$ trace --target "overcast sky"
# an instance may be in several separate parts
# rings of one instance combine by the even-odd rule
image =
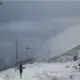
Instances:
[[[5,46],[9,47],[14,46],[15,40],[18,39],[19,41],[19,43],[24,49],[26,46],[30,46],[34,51],[34,53],[36,53],[41,50],[41,48],[45,42],[46,41],[50,38],[50,37],[59,35],[61,31],[62,32],[65,31],[68,27],[76,25],[80,23],[80,3],[79,1],[75,2],[67,1],[36,1],[30,1],[24,0],[26,1],[17,0],[19,1],[7,0],[3,0],[3,5],[0,6],[0,47]]]

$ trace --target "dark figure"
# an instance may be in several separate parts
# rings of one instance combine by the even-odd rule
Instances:
[[[3,3],[4,2],[0,1],[0,5],[3,5]]]
[[[23,67],[21,63],[19,67],[20,79],[22,77],[23,69]]]
[[[79,68],[79,73],[80,71],[80,63],[78,64]]]
[[[73,61],[76,61],[78,59],[77,55],[73,57]]]
[[[80,63],[77,65],[80,66]]]

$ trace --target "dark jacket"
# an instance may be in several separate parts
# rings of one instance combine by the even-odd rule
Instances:
[[[19,70],[21,72],[23,72],[23,67],[20,63]]]

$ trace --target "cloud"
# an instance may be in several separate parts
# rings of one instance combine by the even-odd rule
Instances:
[[[9,44],[7,44],[7,43],[11,42],[10,44],[13,43],[15,43],[15,40],[18,39],[20,46],[23,46],[19,49],[20,51],[20,55],[22,55],[24,47],[28,45],[29,46],[33,48],[35,53],[36,53],[41,50],[42,45],[47,41],[50,37],[59,35],[62,31],[63,32],[69,27],[76,25],[80,23],[80,3],[78,2],[60,2],[56,1],[52,2],[40,1],[42,2],[36,1],[28,1],[26,0],[21,2],[19,1],[14,1],[4,0],[2,6],[0,6],[0,41],[4,46]],[[56,45],[57,41],[55,38],[55,43]],[[51,43],[49,44],[52,44],[52,42],[50,39]],[[44,55],[46,55],[45,53]],[[13,56],[13,53],[12,54]]]
[[[2,0],[5,1],[80,1],[78,0]]]
[[[18,20],[17,21],[21,20],[34,21],[32,20],[37,21],[39,21],[45,19],[46,17],[53,18],[51,17],[56,18],[62,17],[60,18],[65,17],[74,17],[78,16],[76,17],[80,16],[80,10],[79,12],[80,4],[80,3],[76,2],[77,3],[71,2],[56,2],[58,1],[52,2],[29,2],[25,1],[21,2],[11,1],[6,1],[8,2],[4,2],[3,6],[0,6],[0,22],[4,23],[5,22],[9,22],[14,21]]]

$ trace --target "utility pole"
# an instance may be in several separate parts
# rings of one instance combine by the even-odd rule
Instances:
[[[18,43],[16,39],[16,63],[17,65],[18,57]]]
[[[27,61],[28,59],[28,55],[29,57],[28,50],[30,49],[32,49],[27,46],[26,51],[27,49]]]
[[[48,61],[50,57],[50,50],[48,50]]]

